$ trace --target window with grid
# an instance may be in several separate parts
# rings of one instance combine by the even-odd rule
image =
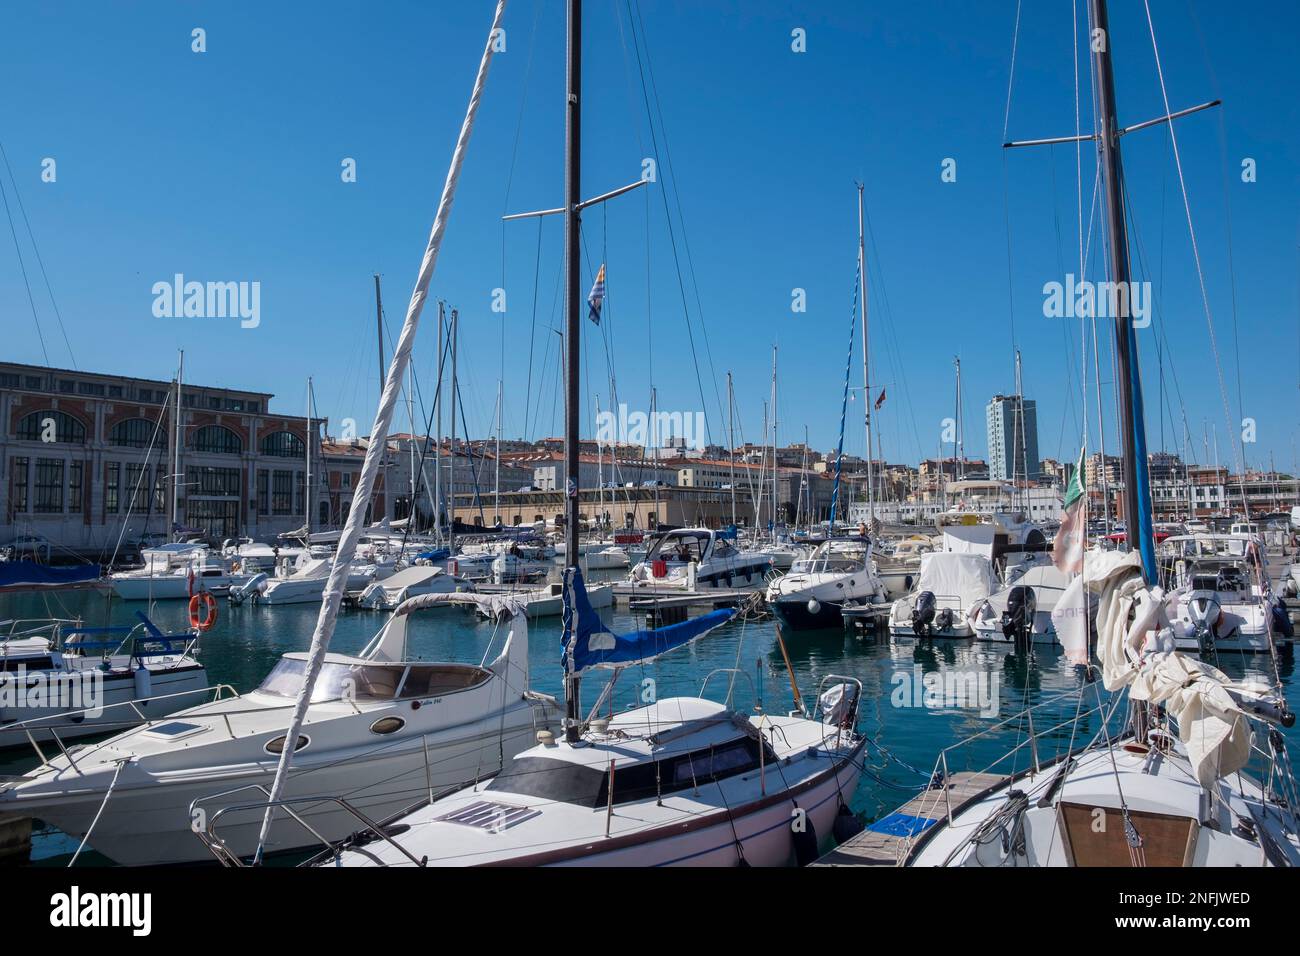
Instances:
[[[291,458],[303,458],[305,454],[305,444],[297,435],[287,431],[280,431],[268,435],[261,441],[261,449],[263,454],[273,456]]]
[[[68,494],[68,513],[73,514],[80,514],[83,509],[83,463],[79,461],[71,461],[69,465]]]
[[[153,421],[141,418],[120,421],[110,429],[109,444],[122,447],[147,448],[152,444],[154,448],[165,449],[167,445],[166,430],[157,427]]]
[[[269,472],[266,470],[258,470],[257,475],[257,488],[256,492],[257,500],[257,514],[263,516],[268,515],[269,511]]]
[[[40,514],[59,513],[63,511],[64,499],[64,462],[60,459],[37,458],[35,467],[33,503],[33,511]]]
[[[288,515],[293,513],[293,486],[294,472],[277,470],[272,473],[272,485],[271,510],[273,515]]]
[[[9,497],[10,511],[10,521],[14,515],[28,512],[28,477],[29,459],[25,457],[15,457],[10,459],[10,493]]]
[[[218,425],[209,425],[197,429],[193,434],[192,445],[195,451],[222,454],[238,454],[242,452],[242,442],[239,436],[229,429]]]
[[[49,435],[55,443],[76,444],[84,444],[86,439],[86,428],[81,422],[66,413],[54,410],[44,410],[27,414],[20,421],[15,434],[16,439],[24,441],[46,441]]]
[[[120,507],[120,491],[121,469],[119,462],[106,462],[105,467],[104,515],[116,514]]]

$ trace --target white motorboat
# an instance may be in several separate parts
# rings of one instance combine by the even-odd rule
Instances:
[[[508,592],[512,599],[522,604],[528,617],[559,616],[563,611],[563,583],[553,582],[538,588],[515,590]],[[602,609],[614,606],[614,590],[611,584],[595,584],[586,589],[589,600],[593,608]],[[480,616],[489,617],[492,612],[490,608],[483,607],[476,610]]]
[[[922,556],[919,580],[911,594],[895,602],[890,609],[888,625],[892,637],[952,638],[961,639],[974,637],[973,615],[998,587],[989,560],[981,554],[954,552],[934,552]]]
[[[614,570],[628,568],[630,564],[629,554],[621,547],[612,544],[585,552],[581,559],[581,564],[589,570]]]
[[[906,596],[913,588],[919,576],[922,556],[935,551],[936,547],[931,537],[916,535],[899,541],[888,554],[877,552],[875,558],[877,569],[881,582],[885,589],[887,599],[896,599]]]
[[[766,586],[766,576],[771,569],[771,560],[765,553],[740,551],[728,540],[708,528],[687,528],[662,532],[652,543],[645,558],[631,569],[628,580],[637,587],[672,588],[687,590],[716,588],[739,589],[758,589]]]
[[[525,555],[512,550],[506,553],[497,555],[492,561],[490,566],[492,582],[498,584],[512,584],[537,581],[545,577],[554,566],[549,560]]]
[[[828,538],[817,543],[811,557],[795,562],[790,571],[770,584],[766,593],[767,603],[785,626],[795,630],[837,627],[843,624],[841,610],[845,604],[881,603],[885,601],[885,589],[876,572],[872,558],[872,541],[859,535]]]
[[[1242,534],[1205,534],[1171,537],[1161,544],[1160,556],[1168,568],[1177,649],[1210,657],[1221,652],[1270,653],[1275,650],[1290,654],[1294,636],[1286,609],[1273,593],[1266,573],[1262,572],[1262,550],[1255,538]]]
[[[141,623],[133,627],[85,627],[75,620],[5,621],[0,639],[0,749],[50,742],[58,743],[140,724],[147,718],[162,717],[201,701],[208,687],[207,669],[195,658],[198,633],[165,635],[137,611]]]
[[[815,858],[819,836],[828,837],[840,819],[849,817],[848,805],[860,776],[857,762],[866,741],[853,730],[861,686],[855,679],[828,676],[818,717],[747,715],[702,697],[673,697],[600,719],[604,694],[581,727],[562,740],[549,736],[514,758],[500,774],[390,822],[383,835],[367,834],[316,859],[319,866],[494,865],[616,866],[779,866]],[[566,632],[566,660],[571,674],[598,665],[621,667],[639,663],[694,639],[734,616],[734,609],[718,611],[673,627],[622,638],[607,631],[584,599],[581,577],[571,568],[565,575],[578,624],[572,637]]]
[[[365,589],[358,600],[359,606],[370,609],[392,610],[410,598],[426,594],[465,592],[474,592],[474,585],[466,579],[449,573],[435,566],[419,565],[402,569],[382,581],[372,581]]]
[[[1030,643],[1040,645],[1056,645],[1057,639],[1052,614],[1070,582],[1070,575],[1060,571],[1049,561],[1045,559],[1039,563],[1021,567],[1020,572],[1002,588],[978,605],[972,617],[974,636],[977,640],[999,643]]]
[[[328,558],[319,557],[308,559],[286,577],[264,578],[250,593],[255,604],[276,605],[302,603],[320,603],[329,577],[332,561]],[[345,589],[347,593],[362,593],[373,581],[387,577],[380,573],[385,570],[392,574],[392,564],[378,565],[355,559],[350,565]]]
[[[533,743],[539,730],[554,726],[560,715],[555,699],[529,691],[527,623],[521,614],[511,616],[497,656],[487,665],[409,660],[406,637],[412,612],[447,602],[490,602],[509,610],[509,598],[464,594],[435,594],[414,598],[398,608],[361,655],[327,654],[312,696],[286,785],[285,800],[316,797],[278,812],[266,845],[267,853],[309,845],[320,835],[337,841],[358,827],[353,811],[381,820],[442,792],[495,774],[506,760]],[[227,857],[252,855],[296,696],[305,679],[306,654],[285,654],[256,691],[215,700],[53,758],[24,776],[0,786],[0,810],[41,818],[121,864],[164,864],[210,859],[205,844]],[[339,801],[321,800],[320,794],[337,795]]]
[[[247,582],[254,574],[236,570],[237,560],[213,552],[203,544],[177,543],[144,550],[141,555],[145,562],[142,568],[112,574],[109,579],[114,592],[121,600],[145,600],[186,599],[200,591],[222,594]]]

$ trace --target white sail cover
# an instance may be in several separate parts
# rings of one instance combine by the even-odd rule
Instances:
[[[917,591],[931,591],[941,606],[952,606],[953,602],[964,612],[993,593],[997,587],[990,562],[983,555],[970,553],[938,552],[922,555],[920,579],[917,587]]]
[[[1262,696],[1260,686],[1234,683],[1217,668],[1173,650],[1163,589],[1148,587],[1142,575],[1140,556],[1135,552],[1124,553],[1091,551],[1084,557],[1084,585],[1098,595],[1097,630],[1097,656],[1101,660],[1104,686],[1113,692],[1128,687],[1131,699],[1164,705],[1176,724],[1198,780],[1205,786],[1244,767],[1249,760],[1252,738],[1250,723],[1230,691],[1249,696]]]

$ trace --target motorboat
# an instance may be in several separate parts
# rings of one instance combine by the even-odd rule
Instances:
[[[848,805],[860,776],[857,762],[866,742],[854,729],[861,686],[854,678],[826,677],[815,716],[746,714],[705,697],[672,697],[600,718],[604,693],[572,738],[546,735],[538,745],[517,755],[498,775],[435,801],[319,856],[314,865],[333,867],[510,865],[515,866],[781,866],[814,858],[819,845],[849,814]],[[725,609],[664,629],[620,637],[608,631],[584,600],[580,573],[566,572],[566,598],[578,624],[564,635],[568,665],[574,673],[591,666],[630,666],[689,642],[732,618],[735,609]]]
[[[286,800],[308,799],[275,815],[264,850],[268,853],[310,845],[319,838],[339,840],[357,828],[355,813],[383,820],[445,791],[495,775],[507,759],[534,743],[538,731],[554,726],[560,715],[555,699],[529,690],[527,618],[516,613],[493,632],[484,664],[412,660],[408,652],[408,626],[415,612],[449,602],[489,602],[509,611],[509,598],[466,594],[428,594],[401,604],[360,655],[327,654],[313,691],[284,793]],[[255,691],[241,695],[230,694],[92,744],[83,744],[0,786],[0,811],[37,817],[74,836],[117,863],[130,865],[180,863],[210,859],[209,852],[236,859],[253,854],[296,697],[306,678],[307,654],[285,654]]]
[[[252,599],[256,604],[275,605],[306,603],[320,603],[333,561],[325,557],[309,558],[287,576],[274,578],[268,577],[259,582],[249,582],[256,585],[251,594]],[[361,559],[354,559],[350,564],[345,590],[349,594],[360,594],[373,582],[384,579],[393,572],[393,564],[377,564]]]
[[[142,551],[144,567],[112,574],[109,579],[113,591],[121,600],[150,600],[187,599],[200,590],[220,595],[246,583],[253,575],[237,569],[237,559],[214,552],[205,545],[193,543],[172,543]]]
[[[1291,653],[1295,636],[1286,608],[1271,590],[1258,541],[1248,534],[1206,534],[1170,537],[1161,545],[1160,558],[1167,571],[1176,646],[1180,650],[1205,656],[1225,652],[1262,653]]]
[[[973,615],[998,588],[990,561],[981,554],[954,552],[934,552],[922,556],[919,580],[911,594],[894,602],[889,613],[888,626],[892,637],[951,638],[970,638],[974,636]]]
[[[466,579],[449,573],[438,567],[429,565],[416,565],[397,572],[381,581],[372,581],[365,589],[356,603],[363,608],[382,610],[393,610],[408,599],[419,595],[439,593],[474,592],[474,585]]]
[[[794,630],[838,627],[843,625],[841,610],[847,604],[883,603],[886,599],[884,586],[876,572],[872,555],[872,540],[864,536],[854,535],[828,538],[817,543],[811,556],[794,563],[788,573],[772,581],[766,592],[767,603],[785,626]]]
[[[743,589],[758,589],[766,586],[766,576],[771,570],[770,558],[763,552],[741,551],[733,543],[709,528],[685,528],[663,532],[652,543],[644,560],[632,567],[628,581],[638,587],[667,588],[690,590],[714,588]]]
[[[879,578],[885,589],[887,599],[901,598],[911,591],[919,575],[922,556],[937,550],[934,541],[928,536],[914,535],[897,542],[888,553],[877,551],[875,557]]]
[[[537,588],[531,588],[508,591],[509,597],[522,604],[528,617],[533,618],[562,615],[563,609],[563,584],[559,582],[552,582]],[[594,584],[586,589],[589,601],[594,609],[603,609],[612,607],[614,603],[614,587],[608,584]],[[476,612],[481,616],[489,617],[494,613],[490,607],[479,607]]]
[[[589,550],[582,555],[581,562],[587,570],[615,570],[628,568],[630,564],[629,554],[620,546],[609,544],[597,549]]]
[[[162,717],[202,701],[209,684],[206,670],[196,657],[197,632],[166,635],[139,611],[136,626],[88,627],[71,620],[17,620],[0,623],[4,632],[0,639],[0,748],[32,746],[52,742],[62,748],[64,742],[140,724],[147,719]]]
[[[1070,575],[1057,569],[1050,561],[1043,560],[1032,565],[1024,566],[1001,588],[976,607],[972,617],[974,636],[977,640],[999,643],[1053,645],[1057,643],[1053,612],[1070,584]]]

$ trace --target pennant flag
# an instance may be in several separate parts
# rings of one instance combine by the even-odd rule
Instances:
[[[1066,490],[1064,502],[1064,514],[1053,544],[1053,562],[1060,571],[1068,573],[1081,571],[1085,546],[1087,521],[1086,496],[1084,485],[1085,453],[1081,447],[1078,461]]]
[[[1069,663],[1077,665],[1087,665],[1089,660],[1088,596],[1085,588],[1083,575],[1079,574],[1073,578],[1057,602],[1050,615],[1057,638]]]
[[[886,390],[882,388],[876,401],[874,407],[877,411],[881,408],[885,401],[886,397]]]
[[[597,325],[601,323],[601,313],[605,291],[605,266],[602,262],[594,284],[588,297],[589,307],[589,319]]]

